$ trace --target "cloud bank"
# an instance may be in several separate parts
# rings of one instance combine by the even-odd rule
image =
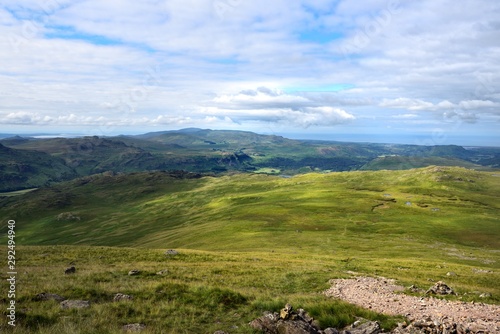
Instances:
[[[21,131],[33,131],[69,127],[86,131],[114,124],[112,131],[127,132],[186,126],[256,130],[271,126],[276,131],[312,131],[354,133],[408,133],[422,134],[434,132],[436,128],[449,129],[450,121],[457,124],[454,135],[469,136],[483,135],[491,137],[491,144],[500,144],[497,128],[500,120],[500,2],[493,0],[465,0],[458,4],[449,0],[372,0],[364,2],[315,0],[270,1],[214,0],[148,0],[137,2],[126,0],[119,2],[90,0],[0,1],[0,65],[0,127]]]

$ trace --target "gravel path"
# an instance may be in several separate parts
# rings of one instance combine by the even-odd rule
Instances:
[[[416,327],[437,327],[445,325],[458,327],[457,332],[488,333],[500,333],[500,306],[477,303],[454,302],[430,297],[416,297],[396,293],[404,290],[404,287],[396,285],[394,280],[382,278],[359,277],[352,279],[335,279],[330,281],[332,287],[324,292],[328,296],[342,299],[365,308],[371,309],[377,312],[392,315],[404,315]]]

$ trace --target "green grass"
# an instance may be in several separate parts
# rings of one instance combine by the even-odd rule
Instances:
[[[357,315],[379,320],[389,327],[394,323],[394,318],[384,317],[326,297],[318,293],[328,288],[327,280],[333,276],[345,276],[343,261],[299,255],[265,252],[229,253],[180,250],[178,256],[166,256],[162,250],[76,246],[26,246],[18,248],[19,273],[17,287],[17,307],[18,325],[14,332],[6,323],[6,300],[0,300],[1,310],[0,330],[18,333],[69,333],[120,333],[123,325],[137,322],[146,324],[149,328],[147,333],[212,333],[217,330],[223,330],[233,333],[253,333],[247,324],[267,310],[278,311],[287,301],[297,308],[311,309],[311,313],[325,325],[348,325]],[[91,300],[91,308],[82,310],[61,310],[56,301],[38,301],[33,298],[40,292],[56,293],[69,299]],[[124,293],[133,296],[133,301],[112,302],[115,293]],[[64,268],[73,262],[78,270],[75,275],[64,275]],[[127,274],[133,268],[141,271],[140,275],[131,277]],[[166,275],[160,276],[155,273],[165,269],[169,270]]]
[[[358,316],[381,320],[388,329],[396,321],[320,295],[328,287],[328,279],[349,276],[352,271],[362,275],[393,277],[406,286],[414,284],[426,290],[432,285],[431,281],[444,280],[460,294],[455,299],[500,304],[500,201],[500,178],[494,173],[447,167],[430,167],[405,171],[357,172],[301,175],[285,178],[268,175],[247,174],[220,177],[180,178],[161,172],[111,176],[103,174],[0,200],[0,210],[3,217],[16,220],[16,241],[18,245],[20,325],[16,332],[85,332],[119,333],[121,324],[144,321],[153,333],[211,332],[220,329],[233,333],[251,333],[246,324],[266,310],[276,311],[287,302],[310,311],[323,325],[340,327]],[[62,311],[55,302],[34,302],[31,297],[41,292],[57,293],[72,299],[86,298],[94,302],[89,310]],[[136,296],[133,302],[113,303],[112,298],[118,291]],[[78,270],[74,277],[61,274],[70,262],[75,262]],[[181,255],[167,258],[162,252],[169,248],[179,249]],[[80,219],[61,220],[56,217],[67,212]],[[5,225],[1,226],[0,244],[6,245]],[[142,270],[141,276],[131,277],[126,274],[132,269]],[[167,276],[154,275],[161,269],[169,269]],[[478,295],[489,292],[493,296],[482,300]],[[457,276],[447,276],[446,272],[455,272]]]

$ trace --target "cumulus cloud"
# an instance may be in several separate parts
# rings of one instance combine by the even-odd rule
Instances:
[[[458,5],[451,0],[393,1],[382,0],[354,1],[299,0],[283,1],[184,0],[104,1],[95,0],[75,1],[68,0],[46,1],[27,0],[20,2],[0,0],[0,53],[0,125],[33,125],[33,129],[53,124],[71,124],[91,129],[100,122],[126,126],[238,126],[243,130],[248,124],[273,123],[297,128],[342,125],[346,130],[379,132],[390,118],[393,129],[407,121],[420,121],[418,131],[432,132],[425,124],[445,123],[456,119],[476,125],[466,129],[488,129],[493,136],[499,132],[493,127],[500,119],[500,61],[498,13],[500,2],[493,0],[464,0]],[[317,87],[317,91],[292,92],[289,87]]]
[[[342,109],[335,107],[326,105],[322,105],[321,100],[312,100],[304,96],[289,94],[277,89],[273,89],[266,87],[260,87],[256,89],[247,89],[233,95],[227,94],[215,97],[211,102],[211,106],[204,109],[206,113],[218,115],[224,115],[234,120],[238,121],[247,120],[269,122],[275,122],[297,126],[305,128],[313,126],[332,126],[342,124],[355,119],[355,116]]]

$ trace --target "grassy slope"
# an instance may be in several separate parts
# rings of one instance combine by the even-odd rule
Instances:
[[[449,158],[439,157],[420,157],[398,156],[387,156],[385,157],[379,157],[371,161],[360,168],[360,170],[402,170],[425,167],[432,165],[439,166],[449,166],[462,167],[479,170],[488,170],[488,167],[481,166],[468,161],[447,157]]]
[[[0,143],[0,191],[11,191],[26,188],[40,187],[54,182],[58,182],[76,177],[76,174],[70,167],[66,166],[63,160],[43,152],[12,149],[4,146]]]
[[[494,173],[470,171],[462,168],[430,167],[408,171],[359,172],[303,175],[287,179],[262,175],[242,175],[186,179],[173,178],[164,173],[135,174],[126,176],[101,176],[75,181],[56,188],[39,190],[0,202],[2,215],[16,219],[18,245],[53,245],[57,244],[129,246],[150,249],[51,246],[21,247],[18,252],[24,273],[20,285],[20,302],[32,311],[26,313],[24,322],[33,329],[36,316],[52,331],[79,323],[82,329],[101,328],[103,332],[119,331],[119,325],[130,322],[143,322],[151,326],[151,332],[210,332],[221,329],[234,333],[248,333],[245,324],[266,309],[276,310],[288,301],[313,311],[325,325],[346,323],[362,311],[320,296],[330,278],[348,276],[347,270],[366,275],[381,275],[426,288],[432,284],[428,280],[444,280],[459,292],[462,299],[499,303],[500,236],[499,211],[500,177]],[[31,302],[32,295],[43,291],[59,293],[69,298],[88,298],[96,303],[91,309],[77,312],[60,312],[56,303]],[[109,301],[117,291],[136,295],[135,303],[114,304]],[[60,273],[72,261],[80,269],[75,277],[66,277]],[[63,212],[70,212],[80,217],[80,221],[57,221],[56,216]],[[182,256],[169,259],[156,249],[177,248]],[[131,269],[141,269],[144,273],[136,279],[125,275]],[[167,277],[154,276],[154,272],[166,268],[171,271]],[[494,296],[486,300],[478,298],[480,292],[489,292]],[[335,316],[325,310],[337,309]],[[458,276],[445,276],[450,270]]]

